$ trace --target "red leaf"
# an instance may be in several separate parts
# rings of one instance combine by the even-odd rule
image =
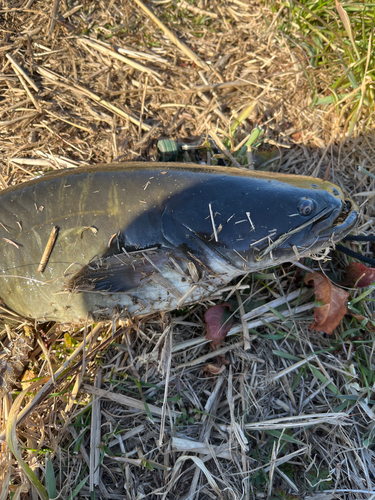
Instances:
[[[212,350],[217,350],[221,343],[225,338],[228,332],[232,326],[234,321],[231,317],[230,309],[231,309],[229,304],[223,303],[225,304],[217,305],[212,307],[207,310],[204,316],[207,326],[206,339],[212,340],[211,345]]]
[[[346,269],[346,278],[348,283],[352,286],[359,288],[367,287],[375,281],[375,268],[370,268],[360,263],[355,262],[351,262]]]
[[[307,285],[311,281],[313,281],[316,299],[324,303],[322,306],[315,308],[314,313],[315,322],[310,325],[310,330],[314,329],[328,334],[332,334],[333,330],[337,327],[347,311],[347,302],[349,294],[345,291],[332,284],[328,278],[322,274],[317,272],[315,273],[310,273],[305,276],[305,284]]]

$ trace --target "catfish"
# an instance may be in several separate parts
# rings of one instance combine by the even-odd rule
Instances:
[[[0,297],[7,307],[20,315],[40,322],[51,321],[69,323],[136,316],[180,308],[208,297],[236,277],[317,253],[341,240],[355,227],[359,213],[357,205],[345,196],[338,186],[312,177],[260,172],[241,169],[199,165],[143,162],[105,164],[55,171],[0,192]]]

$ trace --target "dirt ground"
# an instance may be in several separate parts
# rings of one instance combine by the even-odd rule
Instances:
[[[47,339],[34,351],[27,378],[42,377],[61,367],[61,384],[40,380],[34,401],[27,395],[22,404],[24,419],[16,426],[23,457],[43,485],[54,475],[59,498],[89,498],[92,490],[99,499],[278,499],[313,498],[317,500],[375,498],[372,389],[363,383],[359,360],[364,356],[373,367],[373,334],[367,331],[365,353],[356,349],[355,338],[345,343],[340,335],[360,328],[349,319],[331,336],[309,331],[315,302],[294,267],[285,266],[249,276],[235,292],[234,285],[214,300],[179,311],[146,318],[131,325],[105,324],[72,328],[49,324],[42,327]],[[111,162],[158,160],[157,141],[163,137],[190,144],[208,136],[231,141],[231,153],[258,126],[264,130],[263,142],[251,157],[251,168],[321,177],[326,175],[361,205],[363,214],[357,231],[371,233],[373,226],[372,179],[357,167],[373,171],[375,142],[371,125],[347,138],[333,108],[311,108],[312,92],[302,67],[309,66],[301,49],[291,49],[277,29],[277,16],[266,3],[249,0],[148,1],[145,9],[139,0],[83,1],[70,0],[2,1],[0,11],[0,160],[0,183],[4,188],[26,181],[49,170]],[[235,323],[221,352],[228,362],[216,376],[202,371],[214,356],[205,342],[204,312],[209,305],[232,298],[237,300]],[[0,500],[17,491],[24,498],[37,498],[38,485],[32,485],[3,441],[0,468]],[[3,397],[2,422],[16,421],[19,408],[10,413],[11,395]],[[325,76],[311,69],[309,76],[323,96],[326,91]],[[348,260],[336,253],[332,262],[339,277]],[[250,112],[231,138],[230,127],[246,108]],[[87,359],[80,363],[79,343],[88,345]],[[247,322],[249,334],[249,341],[243,338],[243,324]],[[369,300],[366,315],[371,319],[373,307]],[[7,345],[9,328],[0,337]],[[272,311],[258,308],[268,303]],[[90,357],[99,345],[96,359]]]

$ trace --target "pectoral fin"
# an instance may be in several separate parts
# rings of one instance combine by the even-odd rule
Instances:
[[[164,267],[168,265],[170,249],[161,248],[151,251],[145,250],[128,254],[123,253],[114,255],[107,258],[100,258],[83,267],[80,271],[70,278],[66,286],[69,291],[76,292],[82,292],[86,291],[108,293],[117,293],[128,292],[137,289],[150,279],[156,273],[161,274]]]

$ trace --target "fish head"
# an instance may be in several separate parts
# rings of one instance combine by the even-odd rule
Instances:
[[[244,211],[241,224],[248,222],[247,229],[239,235],[235,228],[239,220],[233,220],[232,234],[238,237],[227,240],[219,252],[237,266],[251,270],[266,268],[270,266],[318,253],[343,239],[356,225],[360,210],[351,199],[347,198],[339,187],[329,182],[304,176],[274,175],[258,189],[263,195],[255,196],[256,203],[250,198],[251,209]],[[246,206],[246,200],[242,199],[243,206]]]
[[[313,254],[335,244],[353,229],[358,219],[359,209],[353,201],[347,198],[339,187],[329,182],[305,176],[240,171],[242,175],[214,176],[205,184],[202,180],[199,184],[199,190],[195,189],[180,194],[177,202],[173,203],[173,218],[183,226],[185,237],[179,240],[196,255],[198,250],[211,256],[215,254],[242,272],[258,270]]]
[[[262,242],[250,242],[250,251],[244,252],[244,256],[250,261],[254,258],[261,268],[287,261],[291,261],[317,253],[331,246],[343,239],[356,225],[359,214],[358,206],[351,199],[347,198],[339,187],[329,182],[302,176],[294,179],[284,178],[279,178],[278,182],[284,185],[275,196],[272,201],[279,210],[275,210],[267,223],[274,222],[271,235]],[[252,247],[256,250],[255,254],[251,251]]]

